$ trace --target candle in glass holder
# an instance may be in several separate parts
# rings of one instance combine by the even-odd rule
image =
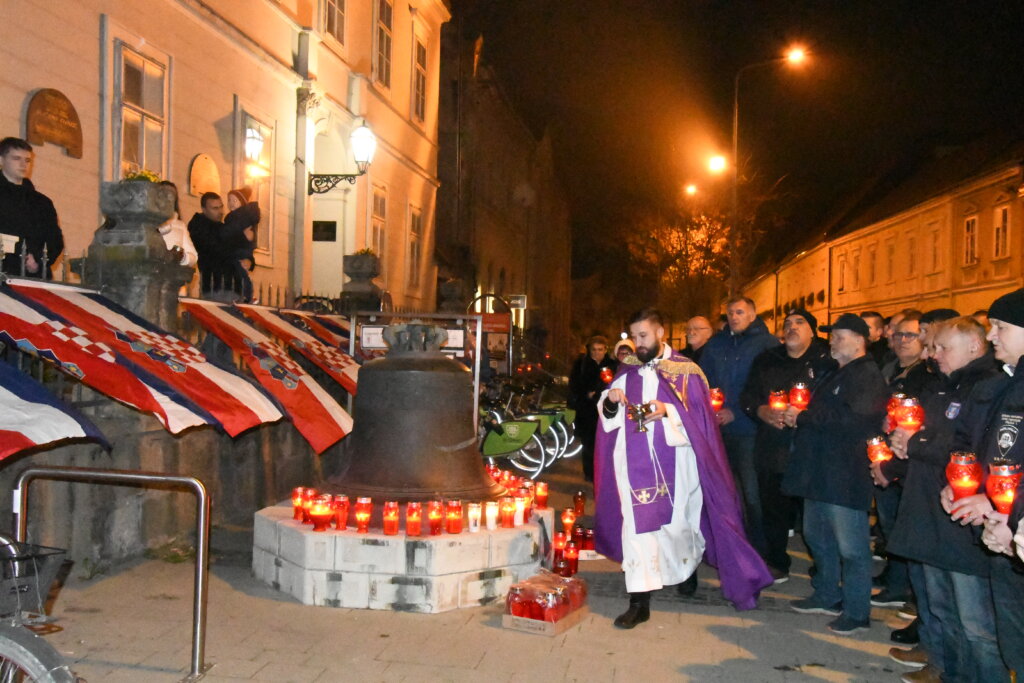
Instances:
[[[463,524],[463,505],[461,500],[448,500],[446,503],[446,531],[450,534],[457,534],[461,533]]]
[[[586,531],[583,526],[577,525],[573,528],[572,541],[578,549],[582,549],[584,546]]]
[[[536,505],[538,509],[546,509],[548,500],[549,490],[548,482],[536,482],[535,489],[534,489]]]
[[[563,577],[570,577],[572,574],[568,562],[563,555],[553,562],[553,572]]]
[[[316,489],[307,487],[304,492],[302,505],[303,509],[303,523],[308,524],[312,524],[312,521],[309,515],[309,511],[313,501],[319,494]]]
[[[347,526],[349,511],[349,500],[346,494],[336,494],[331,505],[335,513],[334,523],[337,530],[345,530]]]
[[[582,549],[586,550],[595,550],[595,533],[593,528],[586,529],[584,544]]]
[[[907,396],[902,393],[893,393],[886,406],[887,424],[886,432],[891,432],[897,427],[897,412],[901,402]]]
[[[583,490],[577,490],[573,497],[573,502],[574,504],[573,508],[576,519],[582,518],[585,514],[586,494]]]
[[[950,454],[950,460],[945,469],[946,478],[953,492],[954,501],[976,494],[980,486],[983,473],[982,467],[974,453],[966,451],[955,451]]]
[[[772,391],[769,395],[769,405],[772,410],[785,410],[788,406],[788,400],[786,392],[782,391]]]
[[[886,441],[884,436],[877,436],[867,441],[867,456],[872,463],[877,463],[892,460],[893,454]]]
[[[811,393],[807,383],[799,382],[794,384],[789,393],[789,404],[800,410],[804,410],[808,407]]]
[[[442,532],[444,514],[442,501],[438,500],[433,500],[428,503],[428,509],[427,513],[428,517],[429,531],[430,535],[440,535]]]
[[[566,508],[561,515],[561,520],[563,524],[563,528],[567,536],[571,537],[576,517],[574,508]]]
[[[513,497],[514,505],[514,509],[513,526],[516,527],[522,526],[525,522],[526,518],[525,516],[526,512],[526,498],[518,496]]]
[[[467,504],[468,533],[479,533],[481,526],[481,521],[482,507],[480,502],[472,502]]]
[[[357,533],[368,533],[370,520],[372,509],[372,499],[369,497],[358,497],[355,508],[355,516],[357,528]]]
[[[529,490],[525,485],[518,488],[514,496],[517,500],[522,500],[523,504],[522,523],[524,524],[529,521],[530,515],[530,507],[531,498]],[[518,513],[518,501],[517,503],[517,515]]]
[[[614,377],[614,373],[610,367],[603,367],[600,372],[600,378],[605,384],[609,384],[613,381]]]
[[[293,520],[303,520],[303,502],[305,487],[297,487],[293,489],[291,499],[293,507]]]
[[[309,510],[309,515],[313,525],[313,532],[322,532],[327,530],[334,516],[334,512],[332,508],[333,497],[330,494],[326,495],[317,496],[311,503]]]
[[[498,527],[499,509],[499,505],[498,501],[486,501],[484,505],[485,521],[485,525],[488,530],[494,530]]]
[[[556,561],[562,558],[567,541],[567,535],[563,532],[555,532],[553,535],[553,561]]]
[[[422,502],[408,502],[406,506],[406,535],[412,537],[417,537],[421,535],[422,513]]]
[[[500,526],[503,528],[513,528],[515,519],[515,499],[507,496],[500,499]]]
[[[713,387],[709,389],[709,394],[711,406],[716,413],[723,408],[725,401],[725,397],[724,392],[719,388]]]
[[[1009,514],[1013,507],[1017,487],[1024,473],[1020,464],[1002,460],[998,460],[989,464],[989,474],[986,484],[986,492],[996,510],[1003,514]]]
[[[399,505],[397,501],[385,501],[383,509],[383,533],[386,535],[397,535],[399,528]]]
[[[575,575],[578,571],[578,564],[579,550],[577,545],[572,542],[567,543],[563,554],[565,559],[569,566],[570,575]]]
[[[921,428],[925,416],[923,408],[919,403],[917,399],[912,397],[906,397],[901,400],[897,409],[895,417],[897,427],[909,432],[913,433],[917,431]]]

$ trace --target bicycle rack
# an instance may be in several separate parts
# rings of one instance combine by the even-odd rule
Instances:
[[[203,677],[210,667],[204,666],[208,583],[209,529],[210,501],[206,487],[198,478],[170,475],[153,472],[69,467],[38,466],[25,469],[16,480],[13,491],[13,509],[15,528],[15,540],[26,543],[27,530],[28,486],[36,479],[44,479],[90,483],[143,486],[156,484],[168,487],[186,487],[192,489],[197,499],[197,516],[196,527],[197,541],[194,588],[191,672],[183,681],[196,681]]]

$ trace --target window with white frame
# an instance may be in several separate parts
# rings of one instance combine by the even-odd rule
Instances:
[[[1009,210],[1009,206],[1000,206],[995,209],[994,218],[994,237],[993,258],[997,259],[1005,257],[1009,255],[1009,236],[1010,238]]]
[[[963,239],[963,264],[968,266],[977,262],[977,216],[967,217],[964,222]]]
[[[115,125],[120,127],[120,135],[118,139],[118,167],[122,176],[145,169],[163,176],[167,125],[167,64],[135,50],[117,40],[118,102]]]
[[[386,232],[387,216],[387,194],[385,188],[375,185],[373,192],[371,222],[371,242],[370,247],[377,255],[380,263],[381,277],[384,277],[385,265]]]
[[[346,0],[324,0],[325,15],[324,22],[324,29],[326,34],[331,36],[339,43],[345,45],[345,22]]]
[[[425,45],[417,38],[414,42],[414,72],[413,95],[413,112],[415,119],[421,122],[425,121],[426,105],[427,77],[427,51]]]
[[[241,177],[244,185],[252,190],[250,201],[257,202],[260,208],[261,217],[255,231],[255,248],[270,253],[272,233],[270,226],[273,174],[274,131],[272,126],[247,112],[243,111],[241,115],[242,131]]]
[[[391,0],[378,0],[376,16],[375,47],[375,80],[388,89],[391,85],[391,71],[393,32],[393,5]]]
[[[418,289],[420,285],[422,253],[423,229],[423,220],[422,211],[417,208],[411,208],[410,212],[409,235],[409,254],[408,285],[410,289]]]

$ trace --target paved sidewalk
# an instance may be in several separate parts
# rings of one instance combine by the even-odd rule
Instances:
[[[617,566],[605,561],[582,563],[583,575],[592,581],[591,614],[577,627],[554,639],[502,630],[499,605],[432,615],[308,607],[254,580],[243,553],[221,555],[212,563],[206,660],[214,665],[203,681],[577,681],[845,681],[894,681],[906,670],[887,659],[889,625],[904,626],[892,610],[875,610],[872,630],[849,639],[831,635],[825,627],[829,617],[797,615],[787,608],[790,600],[808,595],[807,561],[794,545],[796,575],[791,581],[765,593],[761,610],[741,613],[722,603],[713,569],[701,567],[701,587],[694,599],[683,599],[668,590],[654,598],[652,620],[631,631],[616,630],[611,622],[626,604]],[[56,600],[53,612],[62,631],[46,636],[73,664],[74,671],[91,682],[178,681],[187,674],[190,657],[192,566],[149,560],[87,580],[76,567]],[[577,463],[568,463],[562,473],[551,476],[554,503],[563,505],[577,482],[573,474]]]

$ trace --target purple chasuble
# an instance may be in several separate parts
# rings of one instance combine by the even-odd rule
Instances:
[[[632,492],[632,505],[636,534],[654,531],[671,522],[673,511],[676,450],[667,444],[662,419],[647,423],[647,429],[653,431],[653,445],[648,440],[648,433],[638,431],[636,422],[627,422],[626,435],[627,463],[629,486]],[[643,402],[643,378],[638,371],[627,374],[625,394],[629,403],[635,405]]]
[[[700,528],[705,541],[704,561],[718,569],[723,594],[738,610],[755,609],[760,590],[772,584],[772,578],[764,562],[747,540],[743,527],[741,505],[726,457],[718,425],[710,403],[707,386],[698,371],[673,376],[659,364],[657,399],[675,406],[695,453],[703,500]],[[613,464],[613,456],[618,430],[607,432],[598,426],[595,454],[595,534],[597,551],[612,559],[622,562],[622,530],[623,520]],[[651,461],[645,434],[639,459],[634,454],[636,440],[627,434],[625,438],[629,467],[630,487],[636,489],[647,485],[643,465]],[[674,448],[665,445],[664,428],[658,419],[647,428],[655,428],[655,448],[660,463],[663,450],[672,451],[671,466],[663,465],[665,478],[672,484],[675,476]],[[637,513],[640,508],[634,499],[634,512],[638,534],[644,532],[640,529],[661,520],[654,529],[671,520],[671,502],[668,508],[668,517],[661,517],[660,506],[649,513]],[[622,364],[618,376],[626,374],[627,399],[638,404],[629,394],[631,381],[642,383],[638,365]],[[693,362],[674,352],[667,367]],[[634,458],[642,463],[634,481]],[[635,433],[635,423],[626,421],[626,429]],[[685,407],[679,396],[686,396]]]

